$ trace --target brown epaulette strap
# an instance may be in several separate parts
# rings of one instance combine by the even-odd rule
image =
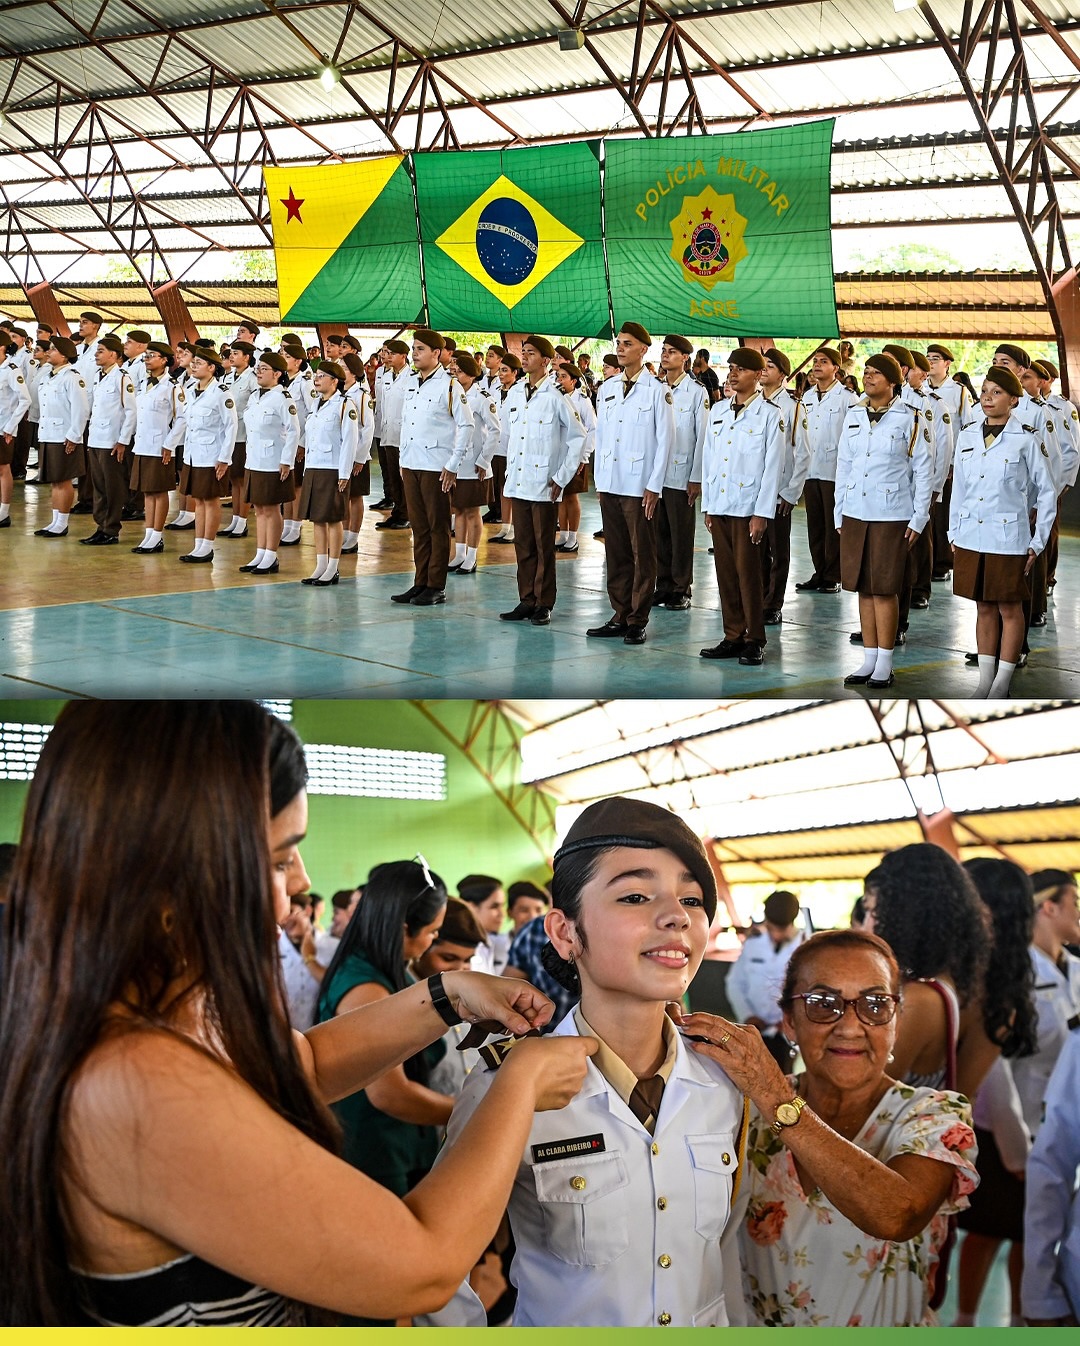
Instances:
[[[739,1191],[745,1166],[749,1124],[750,1108],[750,1096],[743,1096],[743,1105],[741,1126],[737,1148],[737,1166],[733,1181],[732,1196],[730,1200],[734,1201]]]

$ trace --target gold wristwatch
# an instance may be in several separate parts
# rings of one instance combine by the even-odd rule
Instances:
[[[785,1102],[778,1105],[775,1111],[775,1119],[771,1126],[773,1130],[778,1136],[783,1129],[793,1126],[799,1121],[802,1111],[806,1105],[806,1100],[797,1094],[790,1102]]]

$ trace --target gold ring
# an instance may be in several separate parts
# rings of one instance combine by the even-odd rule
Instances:
[[[722,1036],[719,1041],[719,1046],[724,1046],[731,1037],[732,1035],[730,1031],[726,1031]]]

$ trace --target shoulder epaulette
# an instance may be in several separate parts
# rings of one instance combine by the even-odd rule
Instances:
[[[496,1071],[505,1060],[519,1039],[510,1037],[483,1045],[479,1048],[478,1052],[488,1071]]]

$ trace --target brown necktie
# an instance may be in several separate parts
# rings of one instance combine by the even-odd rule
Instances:
[[[624,378],[624,400],[630,396],[636,384],[629,378]]]
[[[639,1079],[628,1101],[629,1108],[649,1133],[653,1134],[665,1086],[664,1078],[658,1074],[646,1079]]]

